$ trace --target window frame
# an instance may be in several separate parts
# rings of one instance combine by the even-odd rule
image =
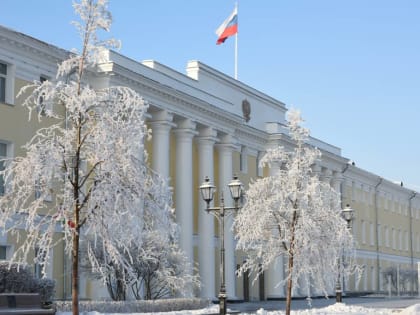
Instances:
[[[14,146],[13,142],[8,141],[1,139],[0,140],[0,144],[6,145],[6,156],[0,155],[0,159],[6,159],[6,161],[4,161],[4,165],[7,166],[8,162],[7,160],[9,160],[13,157],[14,151]],[[1,197],[2,195],[7,192],[7,188],[8,186],[6,181],[4,181],[3,183],[4,191],[3,189],[3,194],[1,193],[0,194]]]
[[[5,243],[5,241],[3,241],[0,243],[0,247],[5,249],[4,250],[5,258],[0,257],[0,261],[5,261],[9,260],[12,254],[13,248],[13,246],[9,244]]]
[[[42,270],[45,264],[37,262],[35,263],[34,264],[34,274],[35,278],[41,279],[43,276]],[[40,248],[39,246],[35,246],[34,250],[34,254],[36,258],[38,255],[39,250],[40,252]],[[43,258],[45,259],[45,255]]]
[[[1,61],[0,62],[0,102],[2,103],[6,103],[6,97],[7,79],[7,75],[8,65],[5,63]],[[2,71],[3,67],[3,65],[5,70],[4,72]],[[1,83],[2,82],[4,83]]]
[[[2,155],[0,152],[0,171],[4,170],[6,162],[2,159],[7,159],[8,155],[8,145],[7,143],[0,140],[0,146],[3,145],[5,146],[5,155]],[[6,189],[6,185],[3,177],[1,177],[0,186],[0,196],[3,196],[5,193]]]
[[[0,261],[4,261],[7,260],[8,256],[7,257],[8,250],[8,246],[6,245],[0,245]],[[3,254],[2,249],[4,249],[4,259],[2,255],[2,252]]]
[[[263,157],[265,153],[260,151],[258,151],[256,159],[256,163],[257,177],[263,177],[264,173],[263,175],[263,167],[260,166],[260,162]]]
[[[11,63],[4,60],[0,60],[0,64],[5,65],[5,69],[6,69],[5,73],[0,73],[0,78],[4,78],[4,99],[0,99],[0,103],[8,105],[14,105],[14,97],[15,97],[14,93],[14,89],[15,81],[14,83],[15,73],[15,65],[11,64]]]
[[[52,105],[48,106],[50,104],[46,104],[44,101],[45,92],[38,98],[37,103],[37,111],[40,115],[45,117],[47,113],[47,110],[51,110],[53,108],[50,108],[51,106]],[[48,76],[40,75],[40,79],[39,77],[40,83],[42,83],[49,80]]]

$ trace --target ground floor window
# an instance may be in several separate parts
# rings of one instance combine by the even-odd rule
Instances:
[[[1,160],[7,157],[7,144],[3,143],[0,143],[0,171],[3,171],[5,166],[5,161]],[[4,195],[5,189],[5,185],[4,178],[1,174],[0,176],[0,196],[3,195]]]
[[[5,245],[0,245],[0,260],[7,260],[7,246]]]
[[[6,87],[7,69],[7,65],[3,63],[0,62],[0,102],[5,103],[6,99]]]

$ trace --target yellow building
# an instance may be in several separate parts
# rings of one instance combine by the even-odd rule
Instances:
[[[150,103],[147,124],[152,129],[153,139],[148,143],[149,161],[154,169],[170,180],[173,189],[177,220],[181,228],[180,244],[190,261],[198,264],[203,289],[196,295],[213,299],[217,296],[219,285],[219,256],[218,227],[213,217],[204,211],[205,206],[200,197],[198,188],[205,176],[209,176],[223,194],[228,197],[227,184],[235,173],[246,187],[250,180],[269,174],[270,170],[258,168],[258,162],[268,148],[280,145],[287,147],[292,145],[285,128],[286,105],[281,102],[198,61],[189,61],[184,75],[154,61],[137,62],[112,51],[104,51],[104,61],[90,78],[90,84],[98,88],[113,85],[130,86]],[[412,191],[352,165],[341,153],[341,149],[312,137],[309,142],[322,151],[322,161],[313,168],[320,178],[342,192],[343,206],[349,203],[355,211],[353,230],[358,242],[357,256],[364,269],[360,282],[353,278],[345,282],[345,291],[365,292],[387,290],[381,273],[390,265],[402,269],[414,268],[420,260],[420,198]],[[52,122],[45,119],[40,123],[36,120],[28,121],[28,113],[16,96],[21,87],[35,80],[54,78],[57,64],[67,56],[68,52],[7,28],[0,26],[0,156],[12,157],[24,154],[21,148],[41,126]],[[229,299],[267,299],[284,297],[284,287],[276,288],[277,281],[283,279],[285,268],[281,263],[265,272],[263,277],[252,285],[251,276],[236,277],[235,270],[246,258],[243,253],[236,253],[232,231],[227,223],[226,234],[226,288]],[[68,261],[63,248],[55,248],[47,275],[57,280],[57,298],[68,298],[70,294]],[[93,289],[98,285],[84,279],[81,285],[82,298],[106,298],[106,290]],[[16,245],[12,239],[2,235],[0,239],[0,259],[8,259]],[[0,177],[0,194],[4,193],[4,182]]]

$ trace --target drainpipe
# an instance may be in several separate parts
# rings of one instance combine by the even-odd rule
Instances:
[[[412,203],[412,199],[416,197],[417,193],[413,191],[409,199],[409,231],[410,249],[411,269],[413,272],[414,270],[414,264],[413,243],[412,226],[413,216]],[[414,280],[412,276],[411,278],[411,296],[415,295],[414,294]]]
[[[376,282],[377,290],[379,293],[380,287],[380,266],[379,245],[379,240],[378,219],[378,210],[379,212],[378,205],[378,189],[380,185],[381,185],[383,181],[383,177],[378,177],[379,181],[378,182],[375,186],[375,192],[374,190],[375,196],[374,202],[375,212],[375,221],[376,241],[376,261],[377,277]]]

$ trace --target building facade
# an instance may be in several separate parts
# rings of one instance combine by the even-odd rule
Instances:
[[[152,131],[152,140],[147,143],[148,161],[154,169],[167,178],[173,188],[176,219],[180,226],[180,245],[191,262],[197,264],[202,283],[198,296],[215,299],[219,288],[219,231],[215,219],[204,211],[205,206],[199,195],[199,187],[205,176],[209,176],[220,192],[215,199],[217,204],[221,192],[228,196],[227,185],[235,173],[246,187],[251,180],[268,175],[274,170],[259,168],[259,161],[267,149],[278,146],[293,147],[284,125],[287,105],[198,61],[187,62],[186,74],[182,74],[155,61],[138,62],[112,51],[103,51],[104,61],[89,78],[89,83],[96,88],[118,85],[127,86],[135,90],[149,102],[147,125]],[[420,259],[420,197],[413,191],[360,168],[341,155],[341,149],[316,138],[310,138],[310,143],[322,150],[322,159],[313,169],[321,178],[341,193],[343,207],[348,204],[355,210],[353,232],[358,243],[357,257],[364,270],[360,279],[350,278],[345,281],[345,291],[374,292],[387,290],[383,273],[389,266],[404,270],[415,269]],[[16,98],[20,88],[34,80],[55,79],[57,63],[69,56],[66,51],[4,27],[0,27],[0,157],[12,157],[25,154],[21,148],[32,136],[37,129],[50,123],[47,118],[41,121],[34,119],[28,121],[28,113],[21,105],[23,98]],[[252,275],[236,276],[235,271],[246,257],[244,253],[235,252],[235,241],[228,221],[226,225],[226,288],[229,299],[271,299],[284,297],[284,288],[275,286],[284,277],[285,267],[281,258],[258,280],[252,283]],[[57,298],[67,298],[71,295],[69,281],[69,262],[62,247],[54,249],[47,275],[57,280]],[[84,278],[81,285],[82,298],[106,298],[106,290],[97,290],[97,284]],[[0,259],[8,259],[16,245],[8,236],[0,236]],[[399,288],[403,291],[417,290],[417,279]],[[0,195],[4,193],[4,181],[0,177]],[[226,198],[227,206],[232,201]],[[307,294],[302,291],[295,295]]]

